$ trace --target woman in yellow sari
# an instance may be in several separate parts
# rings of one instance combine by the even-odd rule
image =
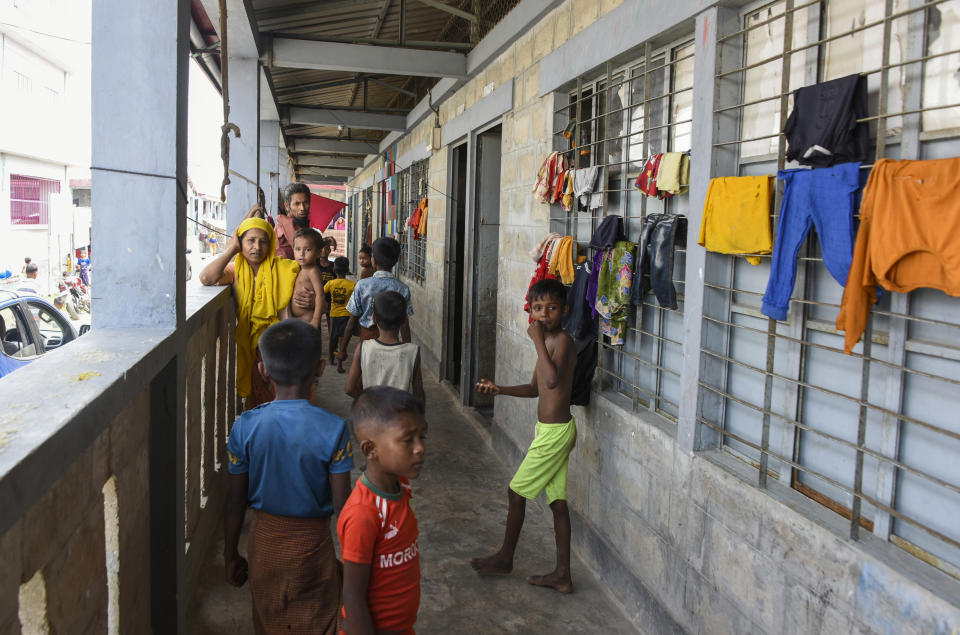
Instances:
[[[277,239],[271,224],[255,215],[261,210],[254,208],[229,240],[224,251],[205,266],[199,277],[202,284],[209,286],[232,284],[236,303],[237,323],[235,334],[237,345],[236,387],[238,394],[244,398],[244,408],[248,409],[273,399],[272,387],[256,368],[258,356],[257,346],[261,335],[269,326],[279,320],[278,314],[290,301],[300,266],[294,261],[276,257]]]

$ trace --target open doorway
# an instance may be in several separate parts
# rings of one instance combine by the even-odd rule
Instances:
[[[497,348],[497,306],[499,267],[500,195],[501,127],[498,125],[477,135],[475,146],[476,177],[473,181],[474,199],[470,238],[472,274],[469,286],[470,300],[468,339],[470,363],[463,376],[466,390],[461,392],[464,403],[472,405],[492,417],[493,397],[476,393],[471,387],[480,377],[495,378]]]
[[[441,361],[441,377],[459,388],[461,381],[463,346],[463,324],[465,269],[465,230],[468,145],[465,143],[451,149],[450,177],[447,181],[451,184],[449,206],[447,215],[446,260],[444,288],[446,289],[443,314],[443,357]]]

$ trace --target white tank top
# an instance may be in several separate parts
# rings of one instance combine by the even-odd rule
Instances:
[[[419,363],[420,349],[418,345],[411,343],[400,343],[393,345],[382,344],[377,339],[363,340],[361,347],[361,365],[362,381],[364,388],[376,386],[389,386],[410,392],[413,388],[414,373]]]

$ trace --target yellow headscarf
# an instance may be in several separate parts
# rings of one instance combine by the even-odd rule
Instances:
[[[300,267],[295,261],[275,257],[277,246],[277,240],[273,228],[263,219],[252,217],[241,222],[236,232],[238,239],[249,229],[260,229],[266,233],[270,241],[269,255],[261,262],[255,277],[253,269],[241,253],[234,260],[237,308],[237,325],[235,333],[237,345],[237,366],[236,373],[237,391],[240,396],[249,396],[251,391],[251,379],[257,346],[261,335],[270,325],[278,321],[278,314],[291,300],[296,279]]]

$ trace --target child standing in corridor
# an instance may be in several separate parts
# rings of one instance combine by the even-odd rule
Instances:
[[[347,307],[351,317],[341,342],[338,359],[342,360],[346,358],[349,342],[353,334],[354,325],[359,324],[361,340],[374,339],[379,335],[373,319],[373,309],[374,299],[383,291],[395,291],[403,297],[407,304],[407,316],[413,315],[414,311],[408,286],[391,273],[401,254],[401,245],[392,237],[382,237],[373,242],[372,249],[372,263],[376,270],[372,277],[358,280]],[[405,323],[401,328],[401,341],[411,342],[409,325]]]
[[[318,330],[302,320],[290,319],[272,325],[258,340],[263,359],[259,369],[276,386],[276,400],[244,412],[233,425],[227,444],[229,487],[224,524],[224,559],[227,581],[239,587],[247,580],[248,563],[239,554],[238,545],[247,505],[255,510],[248,543],[249,573],[256,633],[312,633],[334,635],[342,584],[330,528],[332,514],[342,509],[350,491],[350,473],[353,463],[349,432],[343,419],[311,404],[308,398],[315,379],[323,370],[321,337]]]
[[[335,258],[334,267],[336,279],[326,282],[323,289],[324,293],[329,299],[331,323],[329,345],[329,359],[331,364],[333,363],[337,347],[344,333],[350,318],[350,314],[346,307],[353,292],[356,283],[346,278],[349,271],[349,260],[343,256]],[[344,373],[343,360],[338,360],[337,369],[338,373]]]
[[[528,577],[527,581],[533,585],[550,587],[562,593],[574,591],[570,571],[570,549],[571,533],[566,491],[568,458],[576,442],[576,427],[569,407],[576,355],[573,339],[560,327],[566,312],[566,290],[559,281],[547,279],[534,284],[529,291],[532,321],[527,332],[536,347],[537,361],[530,384],[501,386],[482,378],[476,385],[476,391],[486,394],[538,398],[538,419],[535,438],[509,486],[508,493],[509,504],[504,541],[499,551],[490,556],[471,559],[471,566],[481,575],[506,574],[512,571],[514,554],[524,520],[526,500],[533,500],[544,490],[553,515],[557,552],[556,568],[548,574]]]
[[[364,472],[339,515],[337,530],[343,558],[343,631],[349,635],[370,635],[387,632],[394,635],[412,635],[420,603],[420,567],[417,520],[410,503],[412,495],[408,480],[419,476],[424,461],[426,426],[422,403],[409,393],[385,385],[366,389],[354,402],[351,413],[355,436],[367,463]]]

